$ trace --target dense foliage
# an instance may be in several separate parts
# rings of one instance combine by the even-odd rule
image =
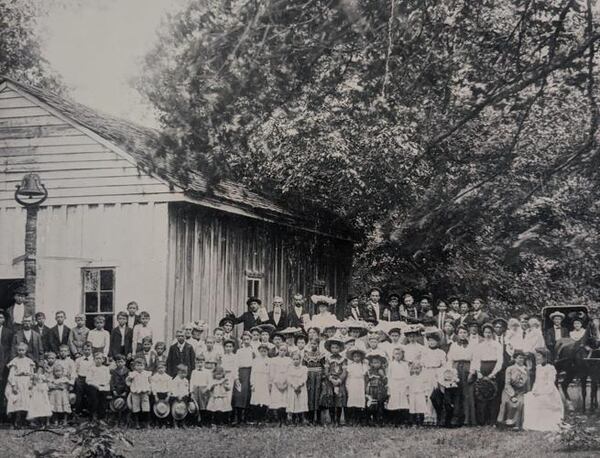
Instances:
[[[160,111],[166,148],[176,152],[172,166],[184,178],[189,169],[201,169],[216,182],[226,175],[266,194],[283,197],[297,207],[308,201],[325,207],[352,224],[361,237],[356,256],[356,288],[375,283],[393,288],[431,289],[438,297],[452,293],[481,294],[502,308],[539,307],[549,302],[592,302],[600,292],[598,163],[595,47],[600,37],[591,2],[568,0],[197,0],[166,22],[155,49],[148,55],[139,87]]]
[[[43,58],[40,43],[39,19],[47,13],[46,8],[49,2],[37,2],[33,0],[0,0],[0,75],[10,77],[22,82],[49,89],[60,93],[64,88],[59,76],[51,69],[47,61]]]

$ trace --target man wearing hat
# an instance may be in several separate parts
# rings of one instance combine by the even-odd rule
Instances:
[[[238,317],[236,317],[229,309],[226,314],[236,324],[243,323],[243,330],[248,331],[258,325],[268,322],[268,317],[261,316],[260,309],[262,302],[258,297],[250,297],[246,302],[248,310]]]
[[[556,349],[555,351],[556,344],[560,339],[565,338],[569,336],[569,332],[567,328],[563,324],[566,315],[559,311],[555,311],[548,316],[552,322],[552,327],[548,328],[545,333],[544,338],[546,346],[551,354],[551,361],[554,361],[556,356]]]
[[[364,319],[365,315],[359,304],[359,299],[358,295],[350,295],[348,298],[348,304],[346,307],[344,315],[345,319],[352,319],[358,321]]]
[[[25,315],[25,304],[26,298],[28,294],[26,289],[24,285],[20,285],[15,291],[13,296],[14,304],[8,308],[7,311],[8,316],[7,325],[12,328],[13,332],[20,330],[22,326],[22,321]]]
[[[276,330],[282,330],[288,327],[288,320],[286,312],[282,308],[284,303],[283,298],[279,296],[275,296],[272,303],[273,309],[272,311],[268,313],[268,319],[267,323],[269,323],[275,326]]]
[[[304,328],[305,324],[310,320],[310,316],[308,312],[305,307],[306,301],[302,294],[296,292],[292,299],[292,307],[287,316],[287,327],[297,327]]]

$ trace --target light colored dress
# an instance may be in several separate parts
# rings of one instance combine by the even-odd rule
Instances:
[[[389,397],[387,407],[388,410],[392,410],[409,409],[409,397],[408,388],[410,376],[410,370],[407,363],[404,361],[396,361],[394,360],[390,362],[388,370],[388,389]]]
[[[272,409],[287,408],[287,375],[292,361],[287,357],[278,357],[271,358],[270,362],[269,379],[272,386],[271,389],[269,407]]]
[[[418,343],[409,343],[404,346],[405,353],[404,358],[406,362],[411,363],[420,360],[423,352],[426,348],[424,346]]]
[[[5,393],[7,400],[7,413],[29,410],[30,394],[31,378],[34,372],[35,363],[28,357],[17,357],[10,361],[7,367],[9,370],[8,382],[6,386]],[[17,393],[13,393],[12,385],[16,387]]]
[[[505,376],[505,385],[502,395],[500,408],[497,421],[500,425],[521,429],[523,421],[523,408],[524,396],[528,389],[529,383],[529,378],[528,371],[526,366],[520,366],[513,364],[506,369]]]
[[[421,362],[423,366],[422,371],[424,376],[429,384],[429,388],[427,394],[427,411],[425,414],[425,424],[432,425],[436,424],[437,420],[437,415],[434,407],[431,401],[431,395],[433,391],[437,386],[438,382],[438,378],[437,378],[441,368],[445,366],[447,361],[445,352],[438,348],[433,349],[429,348],[425,348],[421,357]]]
[[[268,406],[270,403],[269,380],[270,360],[259,356],[253,361],[250,378],[250,384],[252,389],[251,398],[251,405],[259,405]]]
[[[48,386],[50,403],[52,407],[52,412],[59,413],[71,413],[71,407],[69,397],[69,389],[70,379],[66,377],[59,378],[52,378]]]
[[[27,420],[50,417],[52,416],[52,407],[50,403],[48,392],[48,385],[45,378],[42,376],[38,381],[34,382],[31,391],[31,395],[29,403],[29,409],[27,413]]]
[[[347,407],[354,408],[365,408],[366,404],[365,383],[365,375],[368,368],[362,363],[357,363],[353,361],[349,361],[347,367],[346,387],[348,395],[347,402]]]
[[[287,375],[287,405],[286,409],[288,413],[302,413],[308,411],[308,397],[306,384],[308,371],[307,367],[301,365],[297,366],[290,364]],[[299,386],[301,388],[297,394],[296,390]]]
[[[232,410],[231,399],[231,389],[228,378],[224,377],[223,379],[216,380],[212,378],[211,379],[209,387],[210,396],[207,405],[207,410],[213,412],[229,412]]]
[[[544,431],[559,431],[559,426],[563,420],[564,416],[564,408],[560,394],[555,385],[556,373],[555,367],[547,363],[546,365],[536,365],[536,378],[532,390],[524,395],[524,415],[523,428],[527,430]]]
[[[408,384],[409,408],[411,414],[426,414],[429,410],[428,403],[429,395],[431,394],[430,387],[427,376],[422,372],[420,374],[410,375]]]

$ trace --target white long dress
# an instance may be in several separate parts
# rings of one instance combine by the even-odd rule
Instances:
[[[366,404],[365,387],[365,379],[364,377],[367,370],[364,364],[351,361],[347,366],[347,370],[346,387],[348,395],[347,403],[347,407],[354,408],[365,408]]]
[[[270,365],[269,376],[271,387],[269,407],[272,409],[287,408],[287,379],[288,369],[290,368],[291,362],[290,358],[286,357],[275,357],[270,360]]]
[[[269,380],[269,367],[270,363],[268,358],[262,358],[260,356],[253,360],[251,372],[250,381],[252,389],[251,400],[251,405],[261,405],[268,406],[270,403]]]
[[[287,373],[287,382],[288,386],[287,391],[287,405],[286,407],[287,413],[303,413],[308,411],[307,378],[308,370],[306,366],[295,366],[290,363]],[[296,387],[300,387],[299,393],[296,392]]]
[[[390,362],[388,370],[388,386],[389,398],[387,408],[389,410],[409,409],[409,402],[408,389],[410,374],[409,364],[404,361],[396,361],[394,360]]]
[[[531,391],[525,394],[524,399],[524,419],[523,428],[527,430],[544,431],[558,431],[564,416],[564,408],[560,394],[555,385],[556,373],[555,367],[547,363],[545,366],[537,365],[535,382]]]

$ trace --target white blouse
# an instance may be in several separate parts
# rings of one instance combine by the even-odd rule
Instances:
[[[496,340],[484,340],[473,347],[473,359],[471,368],[473,372],[479,372],[481,369],[481,363],[485,361],[495,361],[495,366],[489,376],[494,376],[501,370],[503,361],[503,351],[502,346]]]

